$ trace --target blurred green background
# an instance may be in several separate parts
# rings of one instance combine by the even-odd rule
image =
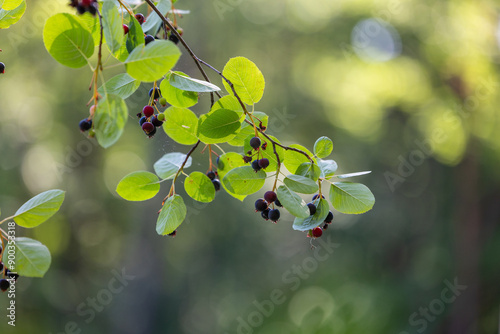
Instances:
[[[3,217],[13,213],[22,203],[37,193],[56,187],[68,191],[61,213],[34,230],[17,229],[17,235],[35,237],[48,246],[54,259],[51,268],[43,279],[20,278],[17,285],[17,327],[13,329],[6,325],[7,295],[0,295],[0,332],[30,333],[319,333],[495,333],[499,332],[500,278],[500,101],[498,3],[494,1],[423,1],[239,0],[179,1],[177,7],[192,11],[180,20],[186,39],[200,57],[221,70],[229,57],[244,56],[254,61],[266,77],[266,92],[257,109],[271,115],[269,132],[286,144],[299,143],[311,149],[317,137],[325,135],[335,140],[334,156],[341,173],[368,170],[374,172],[357,180],[371,187],[377,201],[373,210],[361,216],[336,215],[334,222],[313,251],[305,234],[291,230],[292,217],[287,214],[276,225],[263,221],[252,206],[259,192],[242,203],[221,192],[215,202],[205,206],[187,199],[188,217],[175,238],[157,236],[155,229],[156,214],[163,195],[144,203],[131,203],[118,198],[114,190],[122,176],[139,169],[152,171],[152,164],[166,152],[188,152],[161,133],[149,141],[137,125],[135,115],[147,101],[147,85],[129,99],[130,117],[124,136],[111,148],[105,151],[78,131],[78,121],[88,115],[90,71],[67,69],[51,58],[43,47],[42,28],[48,15],[69,10],[66,0],[28,2],[27,14],[12,28],[0,31],[0,59],[8,68],[0,78],[0,205]],[[177,68],[199,78],[192,60],[184,54]],[[197,152],[191,170],[206,171],[208,157]],[[122,271],[134,278],[120,285],[112,278]],[[210,101],[205,95],[194,112],[206,113]],[[218,76],[209,73],[215,84],[222,85]],[[122,69],[114,69],[105,73],[108,78]]]

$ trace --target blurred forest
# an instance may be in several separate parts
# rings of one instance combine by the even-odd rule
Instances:
[[[312,249],[304,233],[291,230],[292,217],[286,214],[275,226],[254,213],[253,203],[259,192],[242,203],[221,191],[209,206],[188,200],[188,217],[175,238],[157,236],[154,226],[163,195],[144,203],[125,202],[114,193],[121,177],[135,170],[152,170],[152,163],[168,152],[187,152],[189,147],[177,145],[162,132],[149,141],[138,128],[135,115],[147,101],[148,87],[144,86],[128,100],[130,118],[122,139],[106,151],[78,131],[78,121],[88,115],[90,71],[67,69],[52,59],[43,46],[42,33],[45,20],[54,13],[70,10],[65,0],[31,1],[21,22],[0,33],[0,59],[8,67],[0,79],[0,207],[5,217],[34,195],[54,187],[68,191],[61,211],[48,222],[33,230],[17,229],[18,236],[33,236],[49,247],[54,261],[44,279],[20,278],[17,285],[17,328],[8,327],[4,314],[8,298],[0,294],[0,333],[182,333],[191,334],[236,333],[276,334],[413,333],[499,333],[500,295],[500,68],[499,2],[484,0],[305,1],[295,0],[240,0],[178,1],[175,7],[192,11],[179,20],[186,40],[200,57],[220,70],[231,56],[244,56],[256,63],[266,77],[266,91],[258,109],[270,115],[269,132],[287,144],[297,142],[311,149],[318,136],[332,137],[340,173],[367,170],[374,172],[355,180],[370,186],[377,200],[373,210],[359,217],[336,214],[334,222]],[[193,62],[184,51],[177,69],[200,78]],[[130,276],[116,292],[109,293],[109,283],[122,272]],[[206,170],[206,157],[196,152],[191,170]],[[209,96],[203,96],[194,111],[200,114],[209,111]],[[107,78],[123,70],[116,68],[105,73]],[[222,85],[219,77],[210,72],[213,82]]]

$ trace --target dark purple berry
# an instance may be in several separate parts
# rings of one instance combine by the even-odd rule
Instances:
[[[176,44],[178,44],[179,40],[177,36],[173,34],[172,33],[169,37],[169,40]]]
[[[262,169],[261,168],[259,165],[259,160],[254,160],[252,163],[252,167],[256,172]]]
[[[275,205],[279,207],[283,207],[283,206],[279,200],[277,198],[275,201]]]
[[[135,17],[139,23],[140,24],[142,25],[145,21],[145,18],[143,14],[142,13],[139,13],[135,14]]]
[[[324,221],[325,223],[330,224],[332,221],[334,217],[332,212],[330,210],[327,216]]]
[[[319,196],[319,194],[315,194],[312,199],[313,201],[317,199]],[[320,196],[324,199],[326,198],[322,195]]]
[[[267,209],[268,207],[268,203],[263,199],[257,199],[255,203],[255,207],[256,211],[263,211]]]
[[[264,142],[261,147],[263,150],[266,150],[268,144],[266,143],[268,142]]]
[[[269,160],[267,158],[263,158],[258,161],[259,166],[264,169],[268,167],[269,165]]]
[[[4,268],[4,266],[2,262],[0,262],[0,272],[2,272]],[[1,250],[0,252],[1,254]]]
[[[155,100],[159,98],[160,98],[161,94],[161,92],[159,88],[151,88],[149,92],[149,96],[150,98],[153,94],[154,91],[154,98]]]
[[[307,206],[308,206],[310,211],[310,215],[314,215],[315,214],[317,210],[316,205],[315,205],[312,203],[308,203]]]
[[[147,117],[146,116],[142,116],[139,121],[139,123],[141,126],[147,121]]]
[[[316,228],[312,229],[312,235],[314,238],[318,238],[322,236],[323,232],[321,228],[319,227],[314,227]]]
[[[155,38],[151,35],[146,35],[145,38],[145,45],[147,45],[155,40]]]
[[[154,113],[154,108],[152,106],[148,105],[144,107],[142,113],[143,111],[144,116],[148,117],[148,118],[152,116]]]
[[[271,221],[276,222],[279,220],[280,216],[280,211],[277,209],[272,209],[274,210],[270,210],[268,216]]]
[[[268,203],[272,203],[276,201],[277,200],[277,196],[275,192],[273,191],[268,191],[264,194],[264,198]]]
[[[155,126],[152,132],[151,130],[151,132],[147,134],[149,138],[153,137],[156,133],[157,131]]]
[[[0,279],[0,290],[4,292],[9,288],[10,284],[8,280],[6,279]]]
[[[271,210],[269,209],[267,209],[261,212],[262,219],[263,217],[265,220],[269,220],[269,213]]]
[[[214,186],[216,191],[220,191],[221,187],[221,183],[219,179],[215,179],[213,180],[212,181],[212,182]]]
[[[207,178],[208,176],[210,180],[214,180],[216,177],[216,176],[215,172],[211,171],[207,172]]]
[[[92,120],[88,119],[84,119],[80,121],[79,126],[80,130],[83,132],[88,131],[92,126]]]
[[[163,124],[163,122],[159,120],[157,115],[154,115],[151,117],[151,121],[155,127],[161,127]]]
[[[243,156],[243,159],[245,163],[248,163],[252,161],[252,157],[247,156]]]
[[[129,28],[128,25],[124,24],[123,23],[124,34],[127,34],[129,32]]]
[[[252,137],[254,138],[251,138],[250,142],[250,146],[255,149],[258,149],[260,147],[261,143],[261,142],[260,138],[256,137]]]
[[[145,133],[148,134],[154,131],[155,130],[155,126],[150,122],[146,122],[142,124],[142,128]]]
[[[5,73],[5,64],[2,62],[0,62],[0,73],[3,73],[1,74]]]

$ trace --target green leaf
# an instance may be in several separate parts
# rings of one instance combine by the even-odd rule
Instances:
[[[307,177],[299,175],[292,175],[287,176],[283,181],[286,186],[292,190],[299,193],[308,194],[312,194],[318,192],[318,184],[311,179]]]
[[[168,103],[174,106],[182,108],[187,108],[192,106],[198,103],[198,93],[194,92],[190,92],[182,90],[171,85],[169,79],[173,74],[169,73],[166,77],[166,79],[162,81],[160,85],[160,89],[162,93],[162,96],[166,99]],[[176,73],[182,73],[181,71]]]
[[[226,142],[234,137],[240,128],[241,123],[239,115],[233,111],[225,109],[221,109],[202,115],[199,120],[197,132],[198,139],[207,144],[222,143]]]
[[[285,185],[278,186],[277,195],[278,199],[283,206],[293,215],[300,218],[306,218],[310,215],[310,211],[305,201],[297,194]]]
[[[124,99],[128,98],[130,96],[138,89],[140,85],[140,81],[136,80],[128,75],[127,73],[123,73],[115,76],[110,79],[102,86],[98,90],[101,95],[112,94],[120,97]]]
[[[144,33],[141,26],[135,17],[131,17],[129,23],[129,32],[127,33],[125,47],[127,53],[129,54],[133,52],[138,46],[144,46],[145,42]]]
[[[169,79],[169,83],[173,86],[179,89],[184,91],[199,92],[211,92],[220,91],[221,89],[217,86],[209,82],[196,79],[190,77],[184,74],[180,74],[180,72],[173,72]]]
[[[208,176],[200,172],[192,172],[186,179],[184,183],[184,187],[188,195],[195,200],[200,202],[207,203],[213,201],[215,197],[215,189],[214,185]]]
[[[338,177],[336,178],[343,179],[353,177],[360,176],[364,175],[369,174],[372,172],[370,171],[361,171],[363,172],[359,172],[344,174],[335,176]]]
[[[116,143],[122,134],[126,123],[127,122],[128,112],[127,106],[125,102],[121,97],[111,94],[106,94],[102,100],[100,100],[97,106],[94,118],[94,127],[96,134],[96,138],[98,142],[103,148],[107,148]]]
[[[278,161],[274,152],[273,146],[272,142],[265,137],[261,135],[261,147],[267,142],[267,146],[265,150],[261,148],[260,151],[262,158],[267,158],[269,161],[269,166],[264,170],[267,172],[272,172],[277,170],[277,165]],[[250,134],[245,140],[244,147],[244,152],[247,152],[251,150],[255,152],[250,145],[250,141],[254,136],[254,134]],[[285,150],[277,145],[276,150],[282,164],[285,160]],[[268,136],[277,143],[281,143],[274,136]]]
[[[178,47],[173,42],[161,40],[157,40],[150,43],[146,46],[142,45],[137,46],[130,54],[125,62],[127,71],[131,77],[144,82],[152,82],[158,80],[174,67],[178,60],[181,53]]]
[[[316,227],[324,223],[324,221],[330,211],[328,202],[320,197],[316,199],[313,203],[315,204],[317,209],[314,215],[310,215],[305,218],[297,218],[294,220],[293,227],[294,230],[303,231],[307,231]]]
[[[244,162],[242,155],[234,152],[229,152],[220,156],[218,160],[217,170],[219,179],[223,180],[224,176],[231,170],[235,168],[244,166],[249,165]],[[232,196],[242,201],[243,201],[246,195],[238,195],[229,191],[223,181],[221,183],[224,189]]]
[[[333,143],[331,139],[325,136],[324,136],[322,137],[321,137],[315,142],[314,147],[314,154],[319,158],[324,158],[331,154],[331,153],[333,149]]]
[[[255,172],[251,166],[244,166],[242,167],[238,167],[231,170],[223,177],[223,182],[229,191],[236,194],[241,195],[249,195],[254,193],[260,190],[264,185],[266,177],[266,173],[262,171]]]
[[[26,1],[22,0],[3,0],[5,1],[0,1],[0,7],[5,10],[12,10],[18,7],[24,2]]]
[[[198,124],[198,119],[194,113],[190,110],[185,108],[169,107],[164,111],[165,117],[165,121],[163,124],[163,128],[167,135],[175,141],[184,145],[194,145],[198,140],[196,135]]]
[[[150,34],[155,35],[159,28],[162,22],[162,20],[155,11],[152,11],[147,17],[145,22],[143,23],[142,27],[145,32]],[[170,0],[160,0],[156,5],[157,9],[166,16],[168,12],[172,7]]]
[[[24,237],[16,237],[14,245],[15,247],[15,268],[9,268],[14,272],[24,277],[43,277],[50,267],[51,261],[51,256],[47,247],[38,241],[36,240]],[[9,256],[7,251],[3,251],[3,263],[9,263]]]
[[[309,163],[311,162],[308,162],[301,164],[297,169],[295,173],[297,175],[301,175],[311,179],[311,180],[316,181],[318,180],[321,174],[321,171],[319,167],[315,164]]]
[[[63,65],[73,68],[78,68],[84,66],[88,63],[88,59],[94,54],[94,43],[92,35],[83,21],[76,16],[65,13],[60,13],[52,16],[47,20],[44,28],[43,35],[44,43],[46,48],[53,58]]]
[[[14,220],[19,226],[27,228],[33,228],[43,223],[51,217],[60,209],[65,197],[65,192],[61,190],[50,190],[42,193],[32,198],[21,206],[14,215]]]
[[[0,12],[0,29],[7,29],[12,25],[18,22],[24,14],[26,10],[26,3],[24,0],[18,1],[11,1],[7,0],[1,7]]]
[[[296,171],[299,166],[303,163],[310,162],[310,161],[306,156],[301,153],[290,150],[285,150],[285,160],[284,164],[288,171],[293,174],[297,174]],[[293,144],[289,146],[292,148],[298,149],[308,154],[312,158],[315,163],[316,159],[313,158],[313,154],[306,148],[297,144]]]
[[[265,86],[265,81],[261,72],[253,62],[243,57],[237,57],[229,60],[229,61],[225,66],[222,73],[233,85],[236,92],[242,101],[248,105],[252,105],[260,101],[263,95]],[[234,93],[228,83],[224,80],[222,81],[229,94],[234,95]]]
[[[369,188],[362,184],[347,182],[336,182],[331,185],[329,196],[333,207],[340,212],[348,214],[360,214],[369,211],[373,206],[375,202],[375,198]]]
[[[159,215],[157,222],[156,230],[159,235],[167,235],[175,231],[185,219],[187,213],[187,209],[181,196],[179,195],[174,195],[168,198],[163,207]]]
[[[237,112],[240,116],[243,112],[243,109],[241,105],[237,99],[233,96],[232,95],[228,95],[221,98],[217,101],[214,104],[211,109],[211,112],[215,111],[219,109],[226,109],[231,110]]]
[[[250,135],[255,134],[254,127],[246,122],[243,122],[240,130],[235,137],[227,143],[233,146],[244,146],[246,140]],[[269,117],[265,113],[256,111],[251,114],[253,115],[257,124],[255,125],[259,126],[259,119],[262,123],[266,128],[268,125],[268,121]],[[250,120],[250,116],[248,114],[245,119]]]
[[[90,32],[92,36],[94,43],[95,46],[98,46],[100,42],[100,23],[98,17],[90,14],[88,12],[82,15],[78,15],[78,17],[85,25],[85,26]]]
[[[321,171],[320,177],[328,179],[332,177],[335,173],[338,167],[336,162],[333,160],[324,160],[318,159],[317,163]]]
[[[105,1],[102,6],[102,18],[103,30],[106,43],[109,49],[112,53],[119,51],[124,41],[124,32],[123,28],[122,19],[117,6],[113,1]]]
[[[146,171],[137,171],[129,174],[122,178],[117,186],[116,191],[120,196],[126,200],[131,201],[144,201],[152,198],[158,193],[160,189],[160,185],[158,177],[154,174]]]
[[[154,169],[157,175],[162,179],[169,179],[173,178],[179,169],[186,158],[185,154],[175,152],[177,153],[170,153],[166,154],[161,158],[154,164]],[[192,158],[189,157],[184,168],[189,168],[192,162]]]

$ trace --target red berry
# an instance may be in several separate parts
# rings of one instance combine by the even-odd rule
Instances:
[[[151,106],[148,105],[143,108],[143,112],[144,116],[149,117],[151,117],[154,113],[154,108]]]
[[[143,123],[142,127],[143,131],[147,134],[149,134],[155,130],[155,126],[150,122],[146,122],[144,123]]]
[[[143,14],[141,13],[137,13],[139,14],[135,14],[135,17],[137,20],[141,25],[145,22],[145,18]]]
[[[277,194],[273,191],[267,191],[264,195],[264,199],[269,203],[273,203],[277,198]]]
[[[124,24],[123,23],[124,34],[127,34],[129,32],[129,28],[128,25]]]
[[[317,228],[312,229],[312,235],[314,238],[318,238],[322,236],[323,232],[321,228],[319,227],[315,227]]]
[[[91,5],[93,1],[94,0],[81,0],[81,5],[85,7],[87,7]]]

